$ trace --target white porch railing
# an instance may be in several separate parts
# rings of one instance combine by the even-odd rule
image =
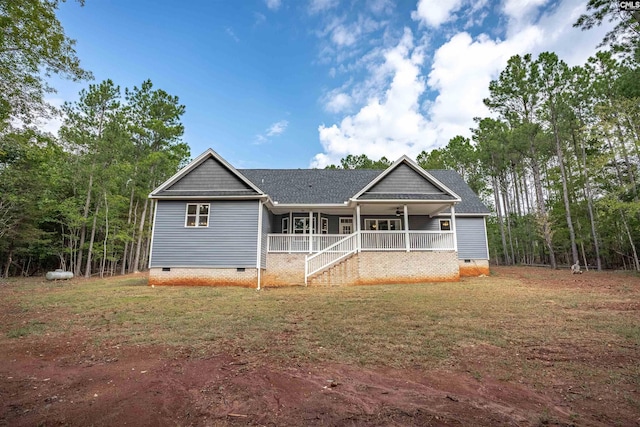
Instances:
[[[358,251],[358,232],[345,236],[340,240],[317,253],[305,256],[305,285],[306,285],[309,277],[321,271],[326,269]]]
[[[361,231],[361,251],[368,251],[410,251],[455,250],[454,231],[418,231],[412,230],[408,231],[409,242],[408,249],[406,240],[407,231]],[[335,234],[309,235],[305,234],[268,234],[268,252],[275,253],[309,253],[309,240],[312,239],[312,253],[320,252],[348,236]]]
[[[454,236],[454,232],[450,231],[443,232],[437,231],[397,231],[361,231],[362,236],[361,241],[361,251],[399,251],[403,250],[418,251],[441,250],[455,250]],[[407,234],[409,239],[409,245],[407,245]]]
[[[348,236],[337,234],[315,234],[311,235],[307,234],[268,234],[268,252],[277,253],[309,253],[309,241],[311,236],[312,242],[312,253],[319,252]]]
[[[409,231],[409,244],[410,250],[420,251],[431,250],[456,250],[455,246],[454,231],[448,231],[444,232],[438,231]]]

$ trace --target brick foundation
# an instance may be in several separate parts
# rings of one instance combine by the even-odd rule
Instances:
[[[457,254],[453,252],[389,252],[362,252],[339,263],[327,270],[311,278],[309,285],[314,286],[358,285],[411,283],[459,281],[459,271]]]
[[[358,268],[359,278],[355,284],[381,284],[435,282],[459,281],[459,272],[456,252],[361,252],[358,256]]]
[[[483,275],[487,276],[490,275],[489,264],[489,260],[479,260],[471,259],[470,262],[466,262],[463,260],[459,260],[459,268],[461,277],[477,277]]]
[[[268,287],[297,286],[304,285],[305,258],[306,254],[302,253],[267,253],[267,267],[262,279],[262,287]]]
[[[311,278],[309,285],[313,286],[332,285],[359,285],[458,281],[461,276],[489,275],[489,265],[487,260],[471,260],[471,264],[457,259],[457,254],[453,252],[390,252],[362,252],[347,259],[318,275]],[[149,274],[149,285],[200,286],[239,286],[251,288],[257,288],[257,269],[249,268],[241,272],[234,268],[172,268],[168,271],[162,271],[162,268],[151,268]],[[267,258],[267,269],[261,272],[261,287],[304,286],[305,254],[268,253]]]
[[[149,272],[149,285],[159,286],[163,285],[174,286],[239,286],[244,287],[257,288],[257,268],[246,268],[245,271],[239,271],[235,268],[197,268],[171,267],[169,271],[162,271],[162,268],[151,268]]]

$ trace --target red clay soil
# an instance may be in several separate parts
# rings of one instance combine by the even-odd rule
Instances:
[[[34,336],[2,341],[0,348],[0,426],[68,425],[73,426],[163,426],[216,426],[239,425],[292,426],[499,426],[575,425],[604,426],[613,424],[640,425],[640,413],[633,413],[633,404],[621,409],[610,407],[610,402],[593,400],[577,421],[572,418],[569,404],[556,389],[541,391],[515,381],[501,381],[489,375],[479,378],[472,373],[504,350],[489,346],[457,355],[463,362],[454,368],[425,371],[415,369],[399,370],[330,364],[278,366],[256,355],[219,354],[204,358],[193,357],[188,350],[127,346],[105,341],[98,345],[87,336],[75,335],[61,338]],[[540,280],[540,275],[525,269],[497,269],[498,275],[512,275],[523,280]],[[553,286],[557,276],[558,286],[565,286],[566,276],[546,269],[546,284]],[[6,301],[0,301],[0,319],[7,320],[17,308]],[[572,277],[573,286],[594,286],[587,275]],[[614,286],[614,280],[600,276],[597,286]],[[538,357],[548,356],[549,349],[536,349]]]
[[[205,359],[191,359],[188,354],[169,357],[159,348],[120,348],[106,345],[100,350],[86,348],[81,337],[73,341],[48,342],[46,348],[23,340],[15,347],[2,349],[1,417],[0,425],[21,426],[46,425],[128,425],[143,426],[166,425],[321,425],[433,425],[452,426],[475,425],[531,425],[531,415],[555,406],[551,400],[524,388],[485,379],[481,383],[470,376],[448,372],[418,372],[381,369],[371,370],[339,365],[301,366],[274,366],[256,359],[220,355]]]

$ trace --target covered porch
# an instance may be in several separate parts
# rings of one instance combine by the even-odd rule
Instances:
[[[348,238],[356,247],[357,251],[457,251],[455,220],[455,208],[453,203],[440,201],[434,203],[416,202],[407,202],[400,204],[396,201],[371,201],[354,203],[354,206],[334,207],[301,208],[287,210],[284,206],[274,209],[272,218],[271,231],[277,231],[267,234],[267,253],[299,253],[314,254],[331,248]],[[448,210],[447,215],[438,216]]]

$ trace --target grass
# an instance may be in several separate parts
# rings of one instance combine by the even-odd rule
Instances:
[[[20,339],[29,347],[45,348],[74,336],[99,348],[136,345],[155,346],[165,352],[204,358],[220,354],[283,366],[330,363],[427,371],[448,370],[467,376],[480,384],[497,380],[545,393],[557,393],[556,401],[565,401],[583,411],[593,404],[600,421],[614,425],[621,410],[628,411],[618,418],[623,421],[640,411],[640,369],[637,362],[640,351],[640,278],[616,273],[593,273],[569,280],[560,272],[520,269],[514,274],[498,269],[499,274],[483,278],[467,278],[457,283],[321,288],[288,288],[257,291],[243,288],[169,287],[149,287],[144,277],[52,283],[30,279],[12,280],[0,286],[0,347],[9,348]],[[555,424],[554,416],[542,407],[532,425]]]
[[[12,338],[19,338],[28,336],[34,334],[41,334],[44,329],[45,324],[43,322],[35,321],[31,321],[25,326],[24,326],[9,330],[6,334],[7,337]]]
[[[29,282],[13,286],[14,296],[19,302],[23,316],[33,317],[30,324],[11,327],[6,334],[10,339],[45,332],[50,334],[85,333],[100,341],[188,348],[201,355],[227,351],[261,354],[284,361],[327,361],[365,365],[410,366],[437,366],[451,360],[462,349],[481,345],[502,349],[554,346],[590,347],[611,344],[640,345],[640,335],[635,312],[619,313],[612,317],[608,311],[585,309],[620,297],[596,292],[577,292],[572,289],[553,290],[528,286],[508,277],[467,279],[458,283],[361,287],[270,289],[259,292],[242,288],[148,287],[144,279],[120,278],[63,285]]]

